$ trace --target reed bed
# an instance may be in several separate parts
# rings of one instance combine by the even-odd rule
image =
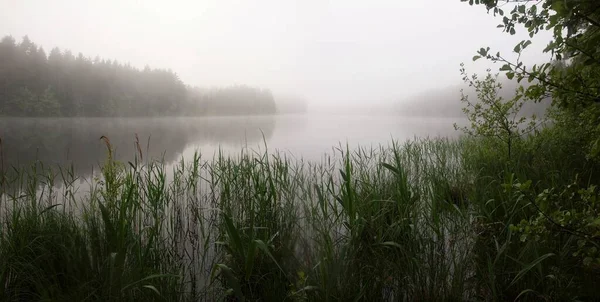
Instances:
[[[499,164],[500,155],[482,142],[466,139],[417,139],[404,143],[392,142],[386,146],[353,149],[340,145],[320,162],[309,162],[281,153],[243,149],[238,155],[228,156],[221,153],[205,160],[199,152],[170,166],[159,160],[145,158],[137,143],[135,161],[124,163],[113,160],[109,138],[104,138],[107,148],[107,160],[98,169],[99,175],[81,186],[71,167],[46,167],[37,162],[28,168],[3,168],[0,195],[0,297],[8,301],[58,300],[91,301],[433,301],[502,300],[508,297],[527,297],[527,290],[535,291],[546,277],[541,266],[546,258],[539,260],[544,247],[513,248],[509,226],[526,215],[524,202],[505,190],[505,183],[515,184],[527,174],[525,162]]]

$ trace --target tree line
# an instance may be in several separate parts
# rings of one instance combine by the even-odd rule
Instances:
[[[477,93],[475,88],[465,84],[431,89],[403,99],[396,104],[396,111],[402,115],[406,115],[428,117],[445,117],[462,118],[465,116],[461,102],[461,93],[475,99],[477,98]],[[522,85],[529,88],[530,83],[519,83],[515,80],[509,80],[502,77],[497,79],[497,83],[501,86],[497,89],[498,96],[507,101],[513,99],[517,94],[517,90]],[[525,116],[535,115],[539,117],[544,116],[552,101],[551,97],[547,97],[539,102],[526,102],[520,110],[520,115]]]
[[[80,53],[76,56],[70,51],[53,48],[48,55],[42,47],[37,45],[25,36],[19,44],[12,36],[5,36],[0,42],[0,116],[24,117],[28,116],[39,117],[59,116],[70,117],[192,115],[196,116],[207,115],[273,114],[277,112],[274,97],[270,91],[241,85],[215,89],[202,89],[185,85],[174,71],[167,69],[154,69],[147,66],[141,69],[113,60],[97,57],[92,59]]]

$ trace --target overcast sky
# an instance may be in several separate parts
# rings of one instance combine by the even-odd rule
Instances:
[[[458,70],[460,62],[469,62],[470,71],[480,71],[489,66],[485,61],[471,67],[471,59],[479,47],[489,46],[504,53],[510,53],[515,43],[528,37],[523,33],[512,38],[495,27],[501,20],[485,13],[485,7],[473,7],[458,0],[371,0],[367,1],[265,0],[98,0],[0,0],[0,35],[13,35],[18,41],[25,34],[48,51],[55,45],[92,58],[96,55],[141,67],[172,68],[186,84],[201,86],[222,86],[234,84],[245,84],[272,89],[276,93],[295,93],[309,98],[311,103],[336,104],[343,102],[369,102],[398,99],[432,88],[459,84],[461,80]],[[540,59],[539,52],[546,44],[534,43],[534,48],[525,58],[529,61]]]

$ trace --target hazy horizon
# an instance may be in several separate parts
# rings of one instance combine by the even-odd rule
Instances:
[[[205,87],[243,84],[271,89],[276,94],[294,94],[308,99],[311,108],[322,106],[385,104],[395,102],[430,89],[460,84],[459,63],[466,62],[469,72],[481,72],[492,65],[487,62],[470,63],[478,47],[489,46],[495,51],[510,54],[515,43],[528,37],[524,31],[511,37],[495,27],[501,20],[485,13],[485,9],[479,6],[473,7],[459,1],[436,0],[424,2],[378,1],[368,3],[353,1],[261,1],[254,3],[239,1],[176,1],[162,4],[158,1],[90,1],[84,6],[72,0],[59,0],[50,2],[1,0],[0,8],[4,16],[0,21],[0,35],[11,35],[18,41],[25,35],[49,52],[53,47],[71,50],[75,55],[80,52],[91,58],[98,56],[142,68],[147,66],[174,70],[187,85]],[[547,45],[544,41],[531,46],[538,51]],[[527,54],[523,55],[526,62],[541,59]]]

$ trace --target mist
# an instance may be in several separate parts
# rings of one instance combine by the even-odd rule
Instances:
[[[11,35],[18,41],[25,35],[48,51],[55,47],[92,58],[99,56],[105,59],[128,63],[137,68],[171,69],[187,85],[206,88],[246,85],[270,90],[276,95],[293,95],[308,100],[311,112],[335,108],[391,104],[432,88],[449,87],[460,84],[458,65],[465,61],[470,72],[483,72],[490,63],[470,64],[471,58],[479,47],[490,46],[493,50],[509,54],[514,44],[527,37],[525,32],[511,37],[494,28],[500,20],[485,13],[484,7],[473,7],[457,1],[333,1],[175,1],[167,3],[160,1],[95,1],[84,4],[71,0],[46,1],[22,0],[5,0],[0,2],[0,36]],[[523,61],[540,60],[534,55],[546,43],[534,43],[534,47],[523,56]]]
[[[171,0],[0,0],[0,301],[8,301],[332,301],[561,301],[572,299],[600,302],[600,216],[600,86],[600,0]]]

